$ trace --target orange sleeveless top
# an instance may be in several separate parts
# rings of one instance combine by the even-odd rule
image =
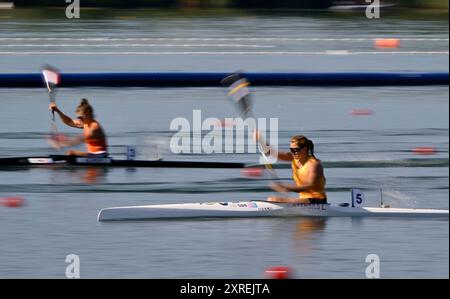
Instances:
[[[325,190],[326,179],[323,174],[322,177],[308,190],[303,191],[299,193],[299,199],[326,199],[327,197]],[[309,157],[306,163],[301,167],[298,166],[296,161],[294,159],[292,162],[293,179],[298,186],[302,186],[307,174],[307,165],[313,161],[318,161],[313,157]]]
[[[107,145],[106,138],[88,138],[87,136],[89,133],[90,129],[88,124],[84,124],[83,127],[83,134],[85,137],[85,141],[88,153],[96,154],[101,153],[106,153],[107,151]],[[100,126],[101,125],[97,123],[102,131],[103,131]]]

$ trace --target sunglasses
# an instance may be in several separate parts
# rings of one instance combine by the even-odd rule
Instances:
[[[81,116],[76,117],[80,120],[84,120],[84,118],[85,117]]]
[[[290,148],[290,152],[293,154],[295,154],[301,152],[301,150],[305,147],[298,147],[294,148]]]

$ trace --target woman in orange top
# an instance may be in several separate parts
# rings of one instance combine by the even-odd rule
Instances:
[[[84,142],[87,148],[87,152],[72,150],[68,151],[66,155],[97,157],[108,157],[106,136],[99,122],[94,119],[94,112],[92,107],[86,99],[82,99],[81,102],[76,111],[77,119],[72,119],[64,114],[56,105],[55,103],[51,103],[49,109],[58,113],[62,121],[68,126],[76,128],[83,129],[83,135],[71,139],[60,141],[58,142],[57,146],[64,147],[74,146]]]
[[[320,161],[314,155],[314,146],[313,142],[302,135],[292,137],[290,143],[290,153],[286,152],[278,152],[277,155],[279,160],[287,161],[291,162],[294,184],[287,184],[275,183],[270,186],[275,191],[284,193],[291,192],[295,192],[299,193],[299,198],[268,197],[268,201],[279,202],[313,204],[323,204],[327,203],[327,196],[325,190],[326,179],[324,175],[324,170]]]

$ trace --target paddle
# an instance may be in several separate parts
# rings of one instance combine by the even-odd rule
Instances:
[[[221,84],[228,89],[228,96],[233,99],[235,104],[241,115],[244,119],[253,118],[255,126],[253,129],[256,135],[258,134],[256,120],[252,113],[251,105],[252,103],[251,94],[249,89],[250,83],[241,73],[234,73],[222,79]],[[270,152],[270,148],[263,142],[258,137],[258,149],[261,154],[266,162],[264,165],[271,175],[273,179],[277,180],[279,179],[268,156],[267,156]]]
[[[56,93],[56,87],[60,82],[60,75],[58,71],[54,68],[50,66],[45,66],[42,70],[44,81],[48,90],[50,103],[55,103]],[[52,111],[52,119],[53,125],[55,122],[55,113],[53,109]]]
[[[56,86],[60,83],[61,79],[60,73],[57,69],[47,65],[43,67],[42,72],[44,82],[48,90],[49,97],[50,103],[55,103],[56,97]],[[59,142],[66,137],[65,136],[58,134],[55,118],[55,112],[56,111],[52,110],[51,125],[51,137],[49,143],[54,147],[60,149]]]

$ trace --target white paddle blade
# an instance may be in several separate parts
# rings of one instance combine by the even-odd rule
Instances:
[[[359,189],[352,189],[352,207],[362,207],[365,201],[365,197],[363,192]]]
[[[57,86],[60,82],[60,76],[59,72],[54,69],[50,68],[46,68],[42,70],[42,72],[46,85],[50,93],[51,91],[52,93],[54,86]]]

